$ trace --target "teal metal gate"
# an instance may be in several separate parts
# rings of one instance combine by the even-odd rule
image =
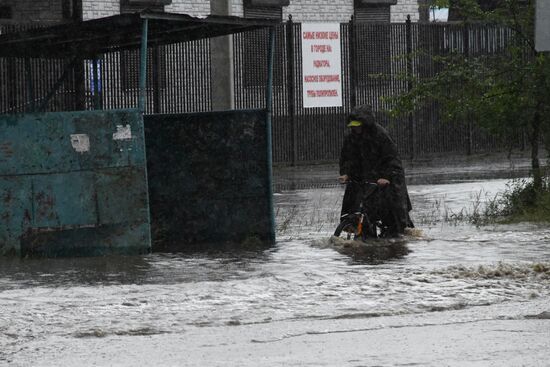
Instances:
[[[0,255],[39,256],[93,256],[109,254],[140,254],[149,252],[151,248],[145,152],[142,114],[137,110],[126,110],[52,113],[15,115],[0,115],[0,231]]]
[[[243,110],[185,114],[155,115],[145,116],[151,220],[153,236],[153,247],[155,251],[173,250],[178,251],[201,250],[210,244],[219,249],[221,244],[233,243],[237,244],[250,243],[250,238],[271,245],[275,239],[275,229],[273,217],[270,129],[265,110]]]
[[[240,19],[235,17],[194,18],[187,15],[144,11],[4,35],[0,35],[0,58],[21,58],[25,69],[24,85],[13,87],[25,101],[25,114],[0,117],[0,255],[39,256],[89,256],[111,254],[143,254],[151,251],[151,236],[148,191],[151,182],[153,223],[159,228],[167,229],[167,237],[176,238],[183,233],[179,228],[185,225],[187,240],[197,244],[211,241],[242,241],[252,236],[271,244],[275,240],[271,188],[271,98],[275,20]],[[265,109],[245,112],[218,112],[194,116],[162,116],[153,118],[162,123],[149,138],[152,173],[148,179],[146,165],[143,117],[147,97],[147,51],[149,46],[156,47],[266,28],[270,28]],[[106,80],[101,64],[102,55],[140,49],[139,87],[123,93],[127,96],[137,96],[137,110],[100,111]],[[92,76],[89,87],[95,112],[34,113],[47,109],[60,89],[72,76],[77,79],[73,88],[78,101],[85,92],[82,69],[83,60],[91,60]],[[36,93],[36,84],[42,87],[44,75],[33,76],[32,63],[42,59],[61,59],[68,62],[56,82],[48,86],[48,94]],[[197,145],[197,138],[209,142],[213,150],[203,152],[203,146]],[[235,208],[244,214],[230,220]],[[166,165],[165,159],[178,158],[172,166]],[[201,174],[200,167],[208,167],[208,175]],[[136,101],[130,98],[125,105],[134,106]],[[240,144],[251,144],[245,150]],[[195,190],[195,186],[203,186],[203,190]],[[121,61],[120,68],[129,67]],[[190,123],[184,127],[179,122]]]

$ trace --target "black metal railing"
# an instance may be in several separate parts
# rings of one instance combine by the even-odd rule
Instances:
[[[391,118],[383,112],[390,107],[383,97],[391,97],[408,90],[413,86],[404,76],[430,77],[436,74],[441,66],[434,62],[433,56],[457,53],[475,56],[504,53],[514,36],[510,30],[492,25],[477,24],[463,25],[440,23],[401,23],[371,24],[350,22],[341,24],[342,80],[343,105],[339,107],[304,108],[302,98],[301,24],[289,20],[277,28],[273,86],[273,161],[282,164],[333,162],[338,159],[345,131],[344,121],[353,106],[367,103],[373,106],[379,120],[389,131],[404,157],[415,158],[433,154],[494,152],[511,146],[522,147],[521,133],[515,141],[502,141],[488,134],[468,121],[440,122],[438,105],[433,104],[414,114],[400,118]],[[43,102],[73,60],[30,60],[30,74],[22,59],[0,58],[0,113],[17,113],[41,108],[46,111],[136,107],[139,95],[137,81],[140,60],[132,50],[98,55],[98,82],[93,80],[93,60],[77,60],[76,66],[57,88],[48,103]],[[148,60],[146,114],[208,111],[212,109],[212,69],[210,41],[203,40],[149,48]],[[260,30],[233,35],[234,83],[235,108],[264,108],[267,69],[268,30]],[[26,26],[0,26],[0,33],[15,32]],[[99,88],[99,100],[94,100],[94,84]],[[28,75],[34,75],[30,84]]]

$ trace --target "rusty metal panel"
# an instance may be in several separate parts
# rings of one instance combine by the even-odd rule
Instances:
[[[111,254],[140,254],[151,251],[145,152],[143,134],[143,118],[139,110],[116,110],[12,115],[0,115],[0,253],[24,256],[91,256]]]
[[[274,237],[270,167],[268,152],[267,115],[263,110],[230,111],[172,115],[155,115],[145,116],[152,232],[154,250],[195,251],[231,243],[240,244],[252,238],[257,239],[264,244],[271,244]]]

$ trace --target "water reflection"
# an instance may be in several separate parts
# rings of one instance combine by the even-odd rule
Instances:
[[[470,194],[481,186],[490,193],[504,186],[506,181],[491,182],[417,186],[408,187],[417,215],[436,218],[422,225],[425,234],[402,242],[349,245],[329,241],[338,221],[339,205],[343,192],[337,188],[295,191],[277,196],[278,240],[274,248],[251,251],[157,254],[138,257],[82,258],[72,259],[0,259],[0,363],[3,353],[27,366],[35,357],[35,345],[39,342],[42,355],[55,355],[60,337],[70,345],[83,338],[101,338],[105,336],[148,336],[167,333],[185,335],[192,329],[214,327],[226,330],[241,325],[272,325],[303,320],[344,320],[394,315],[404,318],[430,312],[469,309],[472,315],[482,312],[483,306],[514,302],[528,306],[533,300],[550,298],[550,230],[549,226],[526,224],[476,228],[466,223],[448,223],[430,212],[434,200],[446,200],[448,208],[455,210],[469,204]]]
[[[137,284],[142,283],[150,269],[150,263],[146,257],[137,256],[133,257],[114,256],[112,257],[74,258],[30,259],[8,258],[0,259],[0,287],[5,289],[15,285],[20,287],[41,286],[49,286],[53,287],[79,284],[84,285],[113,284],[124,282]]]
[[[313,241],[313,245],[322,248],[330,248],[341,254],[348,256],[352,259],[354,264],[381,264],[385,262],[402,258],[411,252],[407,242],[414,239],[405,237],[397,239],[369,239],[365,242],[357,240],[346,240],[339,237],[332,236],[328,239]]]
[[[274,249],[260,251],[236,251],[230,252],[214,251],[207,253],[162,253],[140,256],[118,256],[83,258],[22,259],[16,258],[0,258],[0,291],[15,288],[40,286],[44,287],[89,286],[127,284],[171,284],[208,281],[217,281],[242,277],[254,272],[257,264],[268,262]]]

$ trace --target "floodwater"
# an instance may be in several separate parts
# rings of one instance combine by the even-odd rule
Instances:
[[[476,212],[506,186],[506,179],[428,185],[411,185],[409,189],[414,208],[413,219],[421,231],[401,244],[407,250],[396,257],[364,258],[337,252],[329,240],[338,218],[342,187],[281,192],[276,195],[278,242],[272,249],[234,253],[186,254],[156,254],[140,257],[28,260],[0,259],[0,365],[21,366],[134,365],[253,366],[388,366],[399,365],[444,366],[448,365],[547,366],[550,357],[550,229],[547,225],[528,224],[476,226],[459,219]]]

